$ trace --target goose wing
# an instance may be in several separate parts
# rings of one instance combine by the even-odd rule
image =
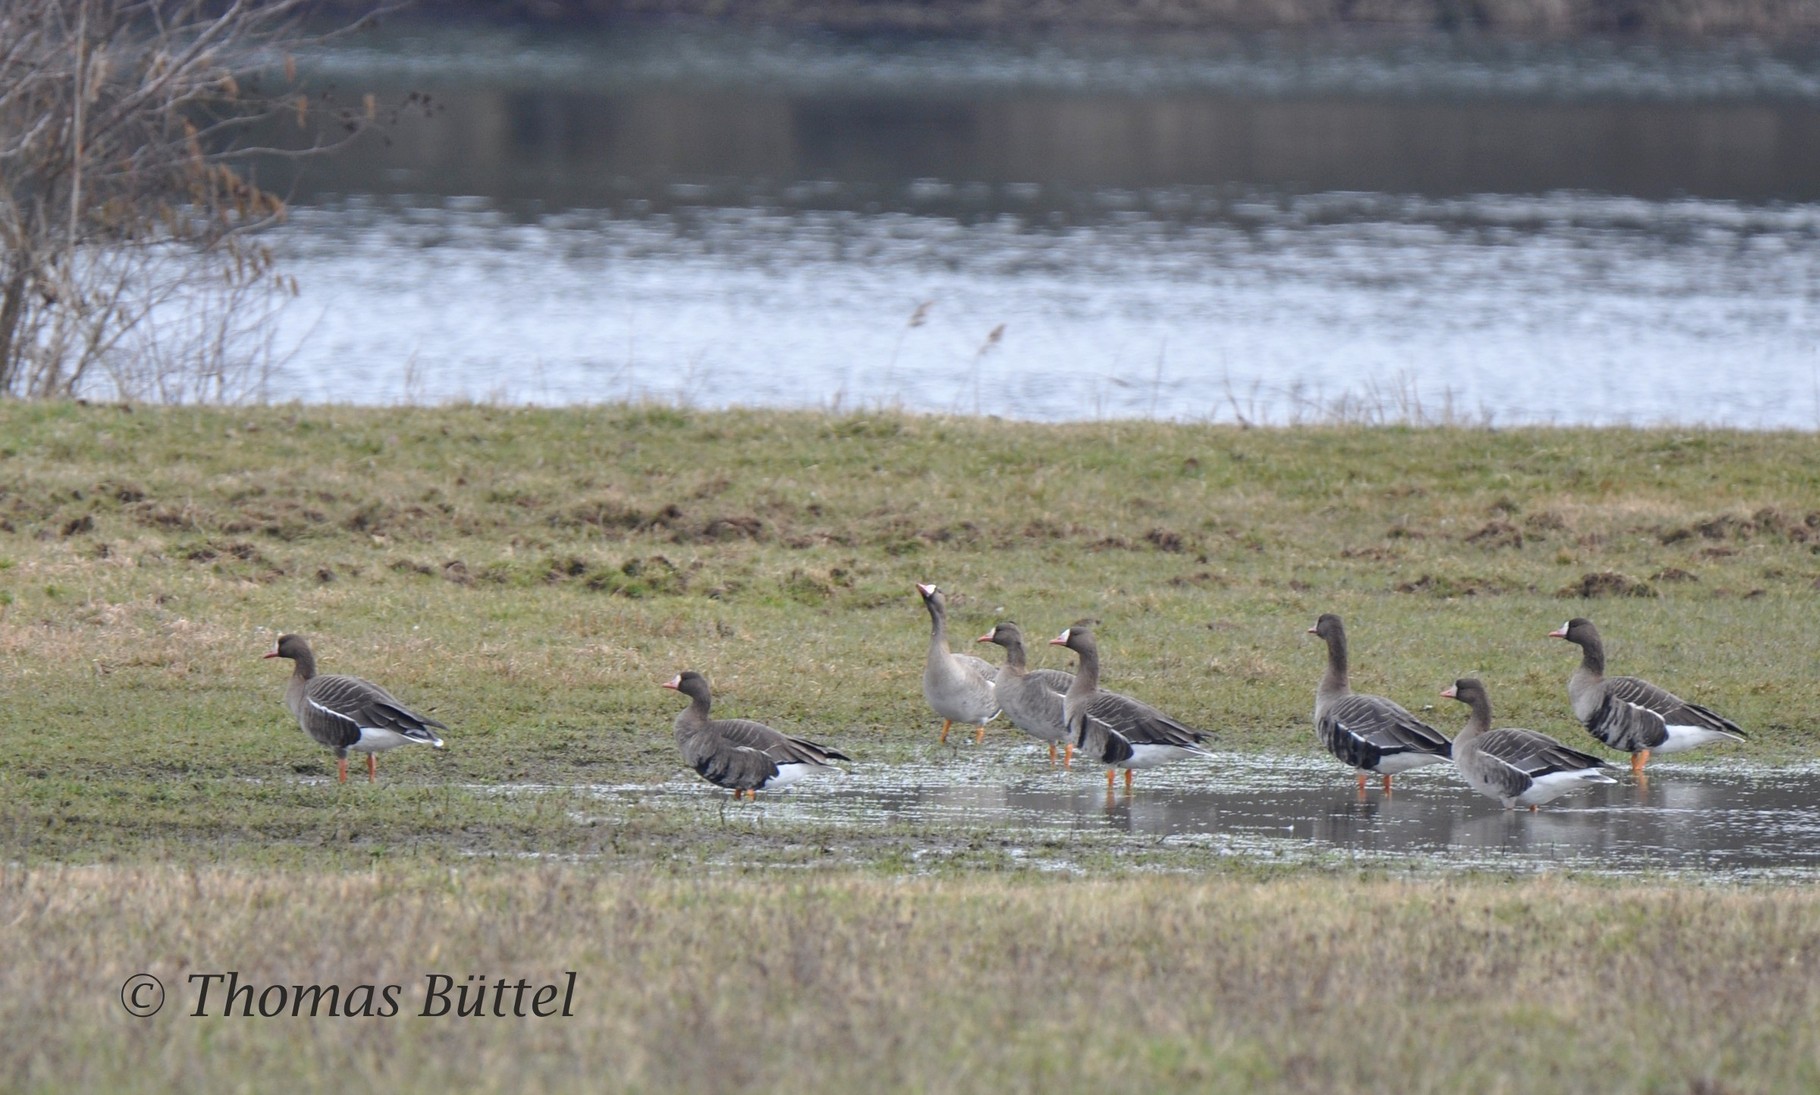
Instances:
[[[950,654],[953,661],[978,674],[989,683],[995,683],[999,672],[999,665],[973,655],[963,654]]]
[[[770,751],[773,758],[780,761],[787,760],[824,766],[832,766],[833,761],[842,761],[851,762],[852,758],[835,750],[806,739],[786,736],[787,756],[780,756],[777,748]]]
[[[995,694],[1005,715],[1014,725],[1042,740],[1061,741],[1067,736],[1063,691],[1058,691],[1033,673],[1023,674],[1005,673],[995,685]]]
[[[808,740],[789,736],[765,724],[745,719],[724,719],[711,722],[709,726],[711,733],[731,748],[755,750],[767,756],[776,764],[800,763],[829,767],[834,760],[848,761],[852,759],[839,752]]]
[[[1132,758],[1136,754],[1131,741],[1110,723],[1077,706],[1068,716],[1068,732],[1078,750],[1084,754],[1108,765],[1114,765]]]
[[[1744,736],[1742,729],[1735,723],[1698,704],[1689,703],[1660,687],[1636,677],[1616,677],[1605,679],[1608,703],[1614,700],[1649,712],[1665,725],[1685,726]]]
[[[1402,753],[1419,753],[1445,757],[1452,756],[1451,742],[1445,735],[1420,720],[1400,705],[1383,697],[1351,693],[1325,707],[1317,721],[1317,731],[1322,741],[1336,757],[1356,768],[1375,770],[1384,757]]]
[[[721,741],[700,742],[698,748],[684,747],[684,760],[707,781],[718,786],[739,789],[752,789],[762,786],[778,774],[778,763],[762,750]]]
[[[1608,768],[1607,762],[1595,756],[1566,746],[1547,735],[1521,728],[1502,728],[1482,734],[1477,741],[1480,755],[1493,758],[1506,767],[1531,781],[1550,774]]]
[[[1205,733],[1186,725],[1143,702],[1121,694],[1101,690],[1096,692],[1080,707],[1083,715],[1103,722],[1130,745],[1166,745],[1199,751],[1199,743],[1205,739]]]
[[[359,678],[340,675],[325,675],[312,678],[305,690],[302,718],[312,736],[329,746],[346,748],[360,741],[362,729],[384,730],[406,738],[440,747],[443,743],[433,729],[448,729],[445,724],[412,711],[380,686]]]

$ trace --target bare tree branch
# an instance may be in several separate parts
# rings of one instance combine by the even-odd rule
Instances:
[[[356,138],[376,120],[370,115],[315,109],[314,116],[345,124],[344,132],[305,131],[297,148],[244,141],[277,116],[311,117],[310,95],[279,60],[365,23],[365,17],[317,34],[302,27],[308,0],[36,0],[0,6],[0,281],[0,396],[64,398],[106,377],[119,396],[224,397],[234,387],[232,359],[258,340],[258,327],[294,284],[275,271],[270,253],[248,237],[285,219],[284,201],[255,183],[249,164],[321,155]]]

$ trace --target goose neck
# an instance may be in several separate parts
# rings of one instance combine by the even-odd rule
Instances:
[[[1469,712],[1467,723],[1455,739],[1455,749],[1471,742],[1482,734],[1489,731],[1491,724],[1491,710],[1488,697],[1478,693],[1468,700]]]
[[[1075,671],[1075,679],[1070,690],[1071,694],[1084,695],[1090,694],[1097,690],[1100,668],[1096,646],[1090,643],[1076,649],[1078,664]]]
[[[1343,632],[1337,630],[1326,637],[1328,652],[1328,662],[1319,687],[1320,693],[1328,695],[1341,695],[1349,692],[1349,676],[1347,642]]]
[[[1583,672],[1596,678],[1603,676],[1605,666],[1602,645],[1597,636],[1581,640],[1582,658],[1580,668]]]

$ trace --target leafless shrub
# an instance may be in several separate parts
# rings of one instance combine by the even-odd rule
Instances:
[[[50,399],[94,392],[171,401],[227,400],[256,394],[269,353],[266,318],[295,284],[280,272],[255,232],[284,219],[284,202],[259,184],[254,167],[264,158],[306,156],[349,141],[378,119],[372,99],[322,122],[326,106],[300,87],[292,53],[322,40],[298,22],[306,0],[39,0],[0,6],[0,373],[0,395]],[[256,125],[281,115],[317,136],[288,149],[256,147],[246,138]]]

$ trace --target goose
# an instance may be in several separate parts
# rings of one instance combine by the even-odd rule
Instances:
[[[1701,705],[1689,703],[1647,681],[1631,676],[1605,677],[1603,648],[1596,626],[1586,618],[1573,618],[1549,635],[1581,646],[1583,660],[1568,681],[1568,695],[1575,715],[1595,738],[1611,748],[1631,754],[1630,768],[1640,778],[1652,751],[1665,754],[1685,751],[1717,740],[1746,740],[1740,726]]]
[[[1450,759],[1452,747],[1447,737],[1396,703],[1384,697],[1352,692],[1349,685],[1347,640],[1340,616],[1327,612],[1307,631],[1325,640],[1328,650],[1328,664],[1315,693],[1314,724],[1320,742],[1337,758],[1357,771],[1357,790],[1364,793],[1368,772],[1381,775],[1383,792],[1390,793],[1394,774]]]
[[[312,650],[304,636],[284,633],[264,658],[292,659],[295,668],[285,691],[285,703],[304,731],[320,744],[335,751],[339,783],[348,779],[348,751],[366,753],[369,781],[376,783],[376,753],[416,742],[441,750],[445,743],[433,730],[448,730],[446,724],[411,711],[380,686],[359,678],[341,675],[318,675]]]
[[[818,769],[840,770],[831,761],[851,761],[846,755],[811,741],[789,736],[765,724],[745,719],[710,719],[712,699],[709,683],[701,673],[688,669],[660,685],[689,697],[691,704],[674,719],[676,743],[686,763],[711,784],[732,790],[735,801],[746,795],[755,801],[758,790],[782,790]]]
[[[1571,748],[1542,733],[1520,728],[1491,729],[1491,711],[1488,693],[1480,680],[1464,677],[1440,693],[1441,697],[1455,699],[1470,706],[1470,714],[1465,728],[1453,739],[1453,760],[1461,775],[1475,791],[1501,801],[1507,810],[1526,805],[1532,813],[1540,805],[1573,790],[1592,784],[1616,784],[1616,780],[1606,773],[1610,766],[1603,760]]]
[[[998,623],[992,632],[980,637],[977,642],[997,644],[1006,650],[1006,662],[997,672],[993,689],[1003,713],[1015,726],[1037,739],[1048,743],[1050,764],[1055,765],[1057,744],[1064,745],[1063,767],[1070,767],[1074,747],[1069,738],[1064,712],[1064,696],[1074,680],[1073,674],[1051,669],[1027,670],[1026,653],[1021,630],[1016,622]]]
[[[1074,680],[1064,698],[1065,721],[1075,747],[1107,765],[1107,791],[1113,790],[1115,769],[1124,769],[1127,792],[1132,788],[1134,769],[1154,767],[1189,756],[1212,756],[1201,744],[1206,733],[1189,727],[1145,703],[1098,687],[1100,670],[1096,639],[1089,627],[1078,624],[1061,632],[1051,643],[1075,651],[1079,661]]]
[[[994,693],[995,666],[983,659],[969,655],[958,655],[951,652],[946,635],[946,598],[942,590],[932,584],[917,583],[916,587],[930,615],[932,623],[930,642],[922,681],[923,693],[931,708],[944,719],[940,740],[945,745],[951,724],[958,722],[978,724],[975,745],[983,742],[986,724],[999,713],[1000,707]]]

